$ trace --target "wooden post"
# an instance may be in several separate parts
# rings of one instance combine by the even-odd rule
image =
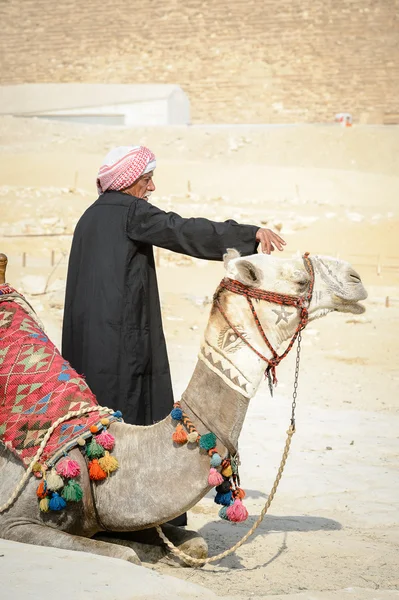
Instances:
[[[53,267],[55,263],[55,252],[53,249],[51,252],[51,266]]]
[[[390,305],[390,301],[389,296],[386,296],[385,303],[385,307],[387,307],[387,309]]]
[[[0,284],[4,284],[6,282],[6,278],[5,277],[8,260],[7,256],[4,254],[0,253]]]
[[[22,257],[22,267],[26,267],[26,252],[23,252]]]

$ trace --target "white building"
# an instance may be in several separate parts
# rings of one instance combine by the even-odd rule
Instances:
[[[96,124],[127,126],[184,125],[190,124],[190,104],[187,96],[179,86],[163,84],[139,84],[135,85],[123,84],[63,84],[27,84],[0,86],[0,115],[11,115],[21,117],[31,117]]]

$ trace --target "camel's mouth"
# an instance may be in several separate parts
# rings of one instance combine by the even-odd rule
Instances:
[[[363,314],[366,309],[363,305],[358,302],[348,301],[342,300],[344,299],[339,299],[339,302],[336,303],[334,310],[339,312],[343,312],[355,314]]]

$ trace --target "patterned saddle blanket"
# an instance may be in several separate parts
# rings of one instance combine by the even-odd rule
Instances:
[[[40,460],[48,466],[54,465],[60,457],[77,444],[79,438],[85,439],[92,436],[90,429],[97,425],[101,428],[101,420],[106,410],[108,419],[113,420],[121,415],[110,416],[109,410],[100,407],[85,381],[65,360],[34,319],[14,297],[23,298],[7,285],[0,285],[0,442],[20,459],[27,469],[49,428],[60,418],[64,417],[70,412],[97,406],[99,409],[85,415],[68,419],[58,425],[50,436]]]

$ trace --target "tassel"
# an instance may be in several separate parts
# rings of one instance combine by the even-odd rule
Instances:
[[[65,508],[66,504],[65,500],[56,492],[54,492],[49,502],[49,509],[55,511],[59,511]]]
[[[44,479],[39,485],[36,491],[37,497],[42,499],[46,497],[47,495],[47,483]]]
[[[51,491],[56,491],[64,486],[64,483],[62,478],[57,473],[56,469],[53,468],[48,475],[46,480],[47,482],[47,488]]]
[[[227,511],[228,506],[222,506],[219,511],[219,517],[225,520],[228,520]]]
[[[170,412],[172,419],[179,421],[182,419],[183,413],[182,409],[178,407],[176,407]]]
[[[216,446],[216,435],[212,433],[208,433],[203,435],[202,435],[199,442],[200,448],[204,449],[208,451]]]
[[[241,500],[245,498],[246,496],[246,495],[245,491],[241,488],[237,487],[235,491],[234,492],[234,497],[237,499]]]
[[[117,470],[119,466],[117,459],[110,455],[108,451],[106,451],[104,457],[100,458],[98,462],[100,467],[105,471],[107,475]]]
[[[214,500],[215,503],[220,504],[226,506],[230,506],[232,499],[232,493],[230,490],[230,492],[222,494],[223,493],[217,493]]]
[[[83,499],[83,492],[80,484],[72,479],[70,479],[67,484],[62,491],[62,498],[67,501],[75,501],[77,502]]]
[[[228,507],[226,513],[229,521],[236,522],[240,522],[245,521],[248,517],[248,511],[239,499],[236,499],[232,505]]]
[[[222,470],[222,475],[227,478],[231,477],[232,473],[232,470],[231,465],[229,465]]]
[[[214,468],[211,468],[209,473],[208,480],[208,484],[212,486],[216,486],[220,485],[223,481],[223,477]]]
[[[99,464],[98,459],[93,459],[95,460],[90,461],[88,465],[89,475],[90,479],[93,480],[99,481],[105,479],[106,479],[107,475],[105,471],[101,468]]]
[[[37,478],[42,478],[43,474],[42,471],[42,467],[41,463],[37,462],[33,463],[32,472]]]
[[[175,431],[172,436],[172,440],[176,443],[179,444],[183,444],[187,442],[188,437],[186,432],[181,424],[178,424]]]
[[[66,456],[57,463],[56,470],[58,474],[67,478],[74,478],[80,474],[80,466],[78,462]]]
[[[49,501],[48,497],[47,497],[40,499],[39,505],[40,511],[45,512],[49,512]]]
[[[104,454],[104,449],[101,445],[97,443],[95,438],[93,437],[90,442],[86,447],[86,452],[88,457],[93,459],[97,459],[103,456]]]
[[[104,449],[109,451],[113,449],[115,443],[115,439],[113,435],[109,433],[105,428],[100,434],[96,436],[96,442],[101,445]]]
[[[220,456],[216,451],[212,456],[210,462],[210,466],[216,468],[220,466],[222,462],[222,460]]]
[[[188,443],[196,443],[199,435],[197,431],[192,431],[194,432],[190,432],[187,436],[187,439]]]
[[[221,477],[222,480],[220,484],[216,489],[217,492],[223,494],[224,494],[228,493],[231,489],[231,485],[229,480],[223,480],[223,477]]]

